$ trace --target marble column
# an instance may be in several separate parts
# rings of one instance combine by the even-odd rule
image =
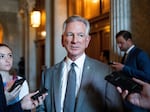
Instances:
[[[119,61],[120,61],[120,60],[122,56],[122,54],[117,46],[116,42],[116,38],[115,37],[117,32],[119,32],[121,30],[129,30],[129,32],[131,28],[130,27],[130,0],[110,0],[111,2],[111,8],[110,12],[111,20],[110,19],[111,25],[111,41],[110,46],[111,46],[110,50],[111,48],[110,55],[110,60]]]
[[[61,42],[62,26],[63,22],[67,17],[67,1],[65,0],[46,0],[45,7],[46,5],[46,43],[45,52],[46,50],[45,57],[45,63],[47,67],[51,67],[50,66],[59,62],[63,59],[66,54],[66,52],[64,48],[62,47]]]
[[[51,67],[50,66],[52,62],[51,60],[53,56],[51,53],[52,49],[52,44],[51,46],[53,34],[52,30],[53,31],[51,26],[53,26],[53,12],[50,10],[53,10],[54,7],[52,6],[54,5],[53,0],[45,0],[45,4],[46,18],[46,36],[45,40],[46,38],[45,43],[45,52],[46,50],[45,55],[45,64],[47,67]]]

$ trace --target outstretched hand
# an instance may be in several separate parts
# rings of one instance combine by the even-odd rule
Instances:
[[[143,88],[141,92],[139,93],[134,93],[128,94],[128,91],[127,90],[123,91],[122,91],[120,87],[117,87],[117,89],[121,94],[124,100],[126,98],[128,101],[135,105],[145,108],[149,108],[150,110],[150,84],[147,83],[137,79],[134,78],[132,79],[138,83],[143,86]]]
[[[31,97],[37,93],[39,91],[32,93],[31,93],[27,95],[22,99],[21,104],[23,110],[30,110],[36,108],[37,106],[42,104],[45,99],[45,97],[49,94],[46,93],[39,97],[38,98],[37,100],[33,100]]]

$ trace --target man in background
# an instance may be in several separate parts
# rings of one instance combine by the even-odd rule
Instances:
[[[125,52],[125,54],[122,59],[122,62],[113,62],[113,64],[111,66],[117,71],[121,71],[130,77],[134,77],[142,80],[146,82],[150,82],[150,61],[149,57],[144,51],[137,47],[135,45],[133,42],[131,33],[129,31],[123,30],[116,34],[116,39],[118,46],[119,47],[121,51]],[[140,108],[127,102],[126,105],[129,110],[127,111],[134,112],[147,112],[147,110]]]

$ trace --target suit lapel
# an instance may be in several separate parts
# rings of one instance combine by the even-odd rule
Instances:
[[[56,108],[56,112],[60,112],[61,110],[61,82],[62,74],[62,70],[64,63],[62,62],[61,61],[60,66],[57,67],[54,72],[54,94],[53,92],[54,96],[55,104]]]
[[[91,67],[90,64],[89,59],[90,58],[86,57],[84,64],[82,76],[81,85],[80,90],[78,94],[76,105],[76,111],[81,111],[77,109],[80,109],[80,105],[81,107],[83,102],[85,98],[85,97],[88,92],[89,88],[88,87],[90,86],[87,86],[88,84],[92,79],[91,75],[92,73]]]

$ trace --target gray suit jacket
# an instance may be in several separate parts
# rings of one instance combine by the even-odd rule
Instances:
[[[105,75],[108,75],[111,71],[111,69],[107,65],[100,62],[96,60],[90,58],[86,56],[86,57],[83,70],[83,74],[82,78],[81,85],[76,101],[76,108],[75,112],[121,112],[123,111],[121,98],[117,91],[116,92],[116,88],[109,83],[104,80]],[[61,97],[60,85],[62,74],[62,70],[64,62],[65,61],[63,61],[46,70],[45,75],[45,79],[44,77],[42,83],[48,90],[48,95],[43,105],[42,105],[37,108],[37,112],[60,112],[60,104],[61,100],[60,95]]]

